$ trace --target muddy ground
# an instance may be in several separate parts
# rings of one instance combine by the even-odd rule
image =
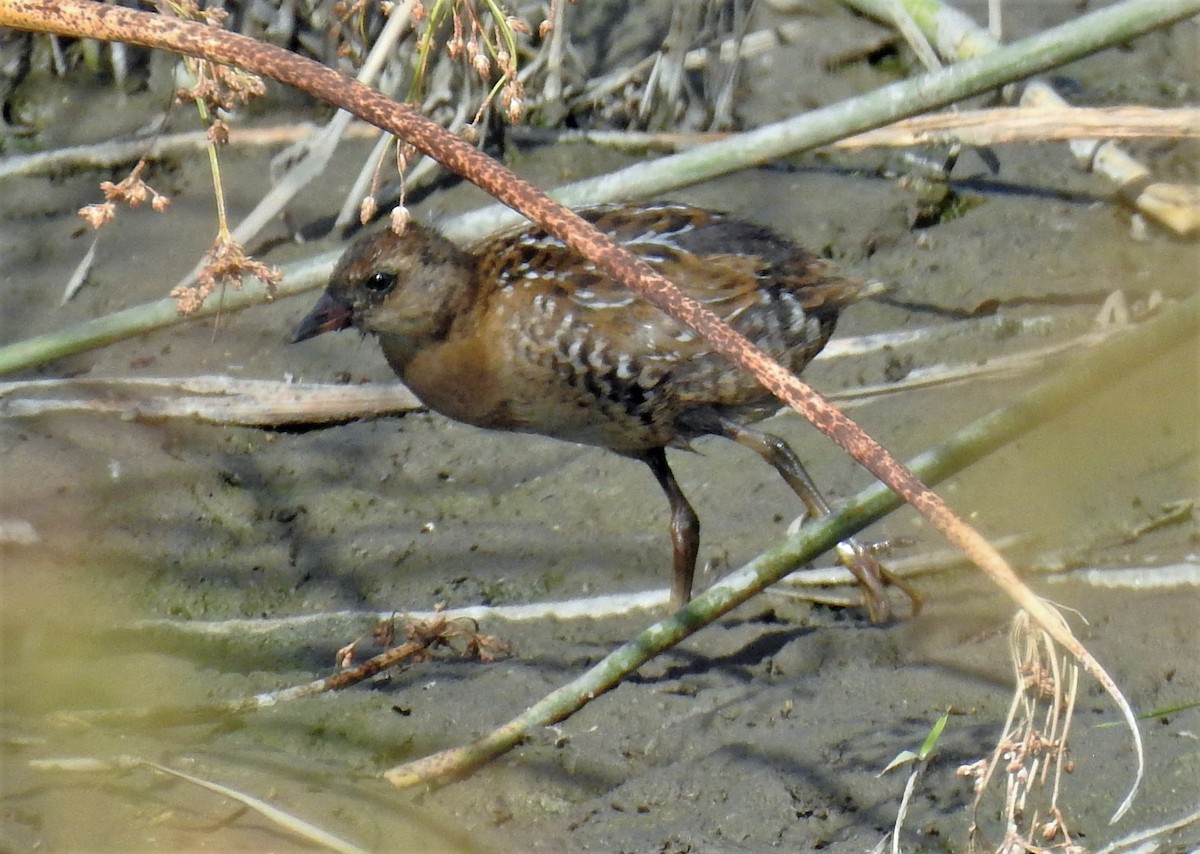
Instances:
[[[308,681],[333,672],[334,651],[383,611],[554,600],[665,587],[669,562],[666,504],[643,467],[594,449],[479,431],[425,413],[296,434],[78,414],[0,419],[0,518],[33,526],[38,542],[0,544],[3,687],[0,799],[0,850],[303,850],[311,846],[221,796],[147,770],[68,774],[29,764],[54,757],[141,757],[253,794],[372,851],[870,851],[894,824],[905,775],[877,775],[898,752],[918,747],[936,718],[949,709],[949,724],[917,786],[902,836],[905,851],[965,851],[972,791],[955,769],[990,753],[1013,693],[1007,636],[1013,605],[968,568],[918,580],[926,606],[919,616],[873,627],[861,612],[765,594],[646,666],[632,679],[462,782],[435,790],[397,791],[379,778],[384,769],[483,734],[577,675],[656,616],[481,625],[512,644],[512,655],[490,665],[442,656],[344,692],[196,725],[96,724],[64,712],[211,703]],[[1183,567],[1192,585],[1098,588],[1074,574],[1030,573],[1030,584],[1070,612],[1073,626],[1142,713],[1150,772],[1135,806],[1118,826],[1107,821],[1132,778],[1132,752],[1112,706],[1092,681],[1083,680],[1061,806],[1077,841],[1090,847],[1194,812],[1200,787],[1197,530],[1194,513],[1140,532],[1168,504],[1198,497],[1196,339],[1114,379],[1107,388],[942,485],[942,495],[989,536],[1030,535],[1012,555],[1020,569]],[[946,324],[994,299],[1006,319],[1049,317],[1037,335],[972,332],[952,342],[814,363],[805,376],[827,393],[892,381],[924,366],[973,362],[1066,339],[1089,326],[1107,296],[1118,288],[1135,304],[1157,291],[1170,303],[1195,291],[1200,252],[1154,227],[1138,235],[1103,178],[1081,172],[1062,145],[998,146],[999,174],[967,151],[953,173],[964,214],[924,228],[911,227],[914,196],[880,171],[893,155],[797,158],[669,194],[767,223],[856,273],[893,282],[892,302],[867,302],[844,315],[839,338]],[[124,211],[103,236],[88,285],[64,307],[59,295],[88,242],[74,210],[98,197],[99,172],[5,180],[0,215],[0,344],[161,297],[206,248],[214,229],[206,163],[200,157],[153,167],[147,180],[175,198],[168,215]],[[392,382],[374,343],[345,333],[290,347],[286,338],[313,295],[137,338],[28,371],[23,378],[226,375],[277,380]],[[719,575],[780,538],[800,507],[771,469],[715,438],[672,461],[705,526],[700,560]],[[1074,103],[1178,105],[1198,98],[1195,21],[1061,70],[1061,82]],[[1033,373],[904,391],[855,406],[851,414],[898,455],[909,456],[1016,396],[1061,364],[1052,358]],[[856,62],[828,71],[812,53],[860,23],[843,11],[822,10],[814,42],[754,62],[742,96],[741,118],[755,125],[886,82],[887,64]],[[74,81],[54,89],[47,147],[103,139],[137,126],[160,101]],[[778,416],[768,426],[791,441],[834,500],[854,493],[869,477],[795,416]],[[565,145],[509,152],[512,163],[545,187],[622,166],[630,156]],[[347,610],[364,613],[357,625],[213,636],[137,626],[146,619],[188,622],[289,617]],[[330,216],[366,153],[357,143],[288,214],[292,225]],[[223,158],[231,210],[247,212],[263,193],[268,151],[229,151]],[[1163,180],[1197,182],[1197,145],[1155,142],[1131,146]],[[867,530],[867,538],[910,537],[899,559],[944,548],[908,509]],[[300,246],[280,222],[257,245],[276,264],[337,246],[337,236]],[[1076,14],[1074,4],[1009,4],[1013,37]],[[416,211],[431,218],[480,204],[480,193],[459,187],[433,193]],[[1164,851],[1200,846],[1196,826],[1173,833]],[[994,842],[999,831],[994,803],[978,817]]]

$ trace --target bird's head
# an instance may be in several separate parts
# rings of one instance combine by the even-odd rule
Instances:
[[[389,228],[357,238],[338,262],[325,293],[293,332],[293,343],[324,333],[354,327],[365,332],[420,341],[435,341],[445,336],[454,317],[471,300],[472,257],[433,230],[411,222],[399,236]]]

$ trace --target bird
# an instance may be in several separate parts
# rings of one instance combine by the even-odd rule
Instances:
[[[668,499],[673,557],[670,603],[678,608],[690,601],[699,542],[700,522],[667,461],[667,448],[688,449],[702,436],[724,436],[758,453],[801,498],[811,518],[831,511],[794,451],[784,440],[749,425],[779,410],[781,403],[748,374],[730,364],[705,339],[624,286],[536,224],[519,227],[463,249],[427,225],[410,220],[399,234],[390,227],[357,237],[337,263],[325,293],[293,331],[293,342],[352,327],[376,337],[392,370],[428,408],[454,420],[486,429],[538,434],[605,449],[646,464]],[[767,227],[724,213],[677,202],[596,205],[575,209],[584,220],[617,241],[795,373],[799,373],[829,341],[841,310],[874,292],[876,284],[842,275],[833,265]],[[897,583],[919,604],[909,588],[889,575],[867,547],[849,539],[839,546],[839,557],[860,581],[869,618],[878,623],[892,618],[885,584]]]

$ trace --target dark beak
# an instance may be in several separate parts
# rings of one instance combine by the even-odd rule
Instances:
[[[297,343],[327,332],[345,329],[352,325],[352,315],[350,307],[335,298],[327,292],[320,299],[307,316],[301,321],[293,332],[292,343]]]

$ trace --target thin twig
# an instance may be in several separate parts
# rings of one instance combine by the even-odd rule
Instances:
[[[66,305],[84,284],[92,269],[99,240],[99,235],[95,235],[88,249],[76,268],[64,289],[63,295],[60,301],[60,305]]]
[[[55,717],[62,721],[124,725],[133,722],[149,722],[159,725],[184,725],[221,719],[230,715],[245,713],[350,687],[408,660],[421,658],[433,647],[448,646],[453,638],[474,633],[459,628],[465,622],[474,623],[467,618],[453,617],[440,609],[419,617],[409,616],[405,625],[406,641],[356,665],[304,684],[221,702],[184,707],[130,707],[115,709],[83,710],[61,713]],[[382,615],[376,622],[390,624],[396,615]],[[478,657],[478,650],[469,643],[467,656]]]

